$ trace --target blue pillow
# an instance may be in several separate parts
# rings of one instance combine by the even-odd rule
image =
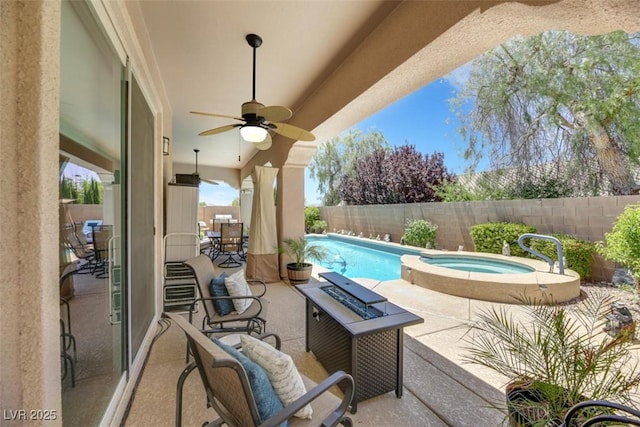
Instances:
[[[222,274],[212,279],[210,284],[210,288],[211,296],[215,297],[230,296],[226,288],[224,279],[229,276],[224,271]],[[219,315],[224,316],[230,313],[236,309],[233,304],[233,300],[229,299],[223,300],[213,300],[214,307],[216,311]]]
[[[281,401],[275,392],[265,372],[261,367],[239,351],[232,347],[223,343],[214,337],[212,341],[230,355],[239,361],[242,365],[247,375],[248,379],[256,404],[260,418],[259,423],[262,423],[283,408]],[[281,426],[287,427],[289,422],[283,422]]]

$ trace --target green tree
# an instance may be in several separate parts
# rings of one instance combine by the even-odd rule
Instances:
[[[98,181],[93,177],[89,180],[83,180],[81,184],[82,188],[81,203],[86,204],[102,204],[103,200],[103,188],[102,183]]]
[[[602,189],[606,185],[612,194],[629,194],[638,189],[629,166],[637,164],[640,150],[640,35],[618,32],[595,36],[579,36],[563,31],[548,31],[529,38],[518,37],[503,44],[473,61],[469,77],[464,87],[451,102],[461,122],[460,132],[468,144],[466,156],[476,164],[486,150],[494,168],[518,168],[524,173],[543,164],[562,161],[566,168],[558,168],[557,179],[562,180],[575,173],[584,172],[582,182]]]
[[[352,129],[330,140],[318,148],[309,165],[310,176],[318,182],[318,191],[322,196],[322,203],[326,206],[337,205],[341,200],[339,189],[343,176],[350,173],[354,168],[358,158],[369,154],[378,149],[389,150],[389,144],[380,132],[371,131],[366,134],[359,130]]]
[[[77,200],[79,196],[77,189],[72,179],[66,176],[62,176],[60,183],[60,190],[61,198],[66,199],[70,199]]]

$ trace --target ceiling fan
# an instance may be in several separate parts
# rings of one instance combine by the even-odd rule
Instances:
[[[291,109],[283,106],[266,106],[256,101],[255,95],[256,81],[256,49],[262,45],[262,38],[255,34],[248,34],[245,38],[253,50],[253,85],[252,100],[242,104],[242,118],[226,115],[194,111],[190,113],[209,116],[228,118],[242,121],[243,123],[231,124],[207,130],[198,134],[202,137],[221,133],[240,127],[240,134],[244,140],[254,143],[258,149],[265,150],[271,147],[272,139],[269,130],[294,140],[309,141],[315,140],[315,136],[310,132],[298,127],[281,122],[288,120],[292,115]]]

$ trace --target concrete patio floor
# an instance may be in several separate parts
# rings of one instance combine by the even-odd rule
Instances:
[[[464,343],[460,340],[467,330],[466,326],[478,311],[491,305],[492,303],[445,295],[416,286],[400,279],[382,282],[368,279],[354,279],[360,283],[387,297],[391,301],[424,318],[425,322],[405,329],[404,352],[404,388],[402,398],[398,399],[393,392],[359,403],[357,413],[350,416],[356,425],[371,426],[451,426],[468,427],[499,426],[504,418],[503,406],[505,377],[477,366],[461,364]],[[124,426],[174,425],[176,382],[185,365],[185,336],[166,320],[161,320],[158,329],[163,332],[155,341],[140,381],[137,387]],[[291,355],[302,373],[319,382],[328,375],[312,354],[304,351],[304,298],[294,287],[284,282],[268,283],[268,300],[267,329],[280,335],[282,339],[282,350]],[[214,410],[206,408],[205,394],[198,375],[194,373],[186,381],[184,397],[183,426],[198,426],[215,418]]]

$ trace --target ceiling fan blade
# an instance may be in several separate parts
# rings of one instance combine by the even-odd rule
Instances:
[[[288,138],[296,140],[305,141],[315,141],[315,136],[310,132],[298,127],[284,123],[270,123],[275,127],[269,127],[274,131]]]
[[[207,136],[222,133],[233,129],[242,126],[241,124],[234,124],[232,125],[227,125],[219,127],[204,131],[198,134],[200,136]]]
[[[202,178],[200,178],[201,182],[203,182],[207,183],[211,185],[219,185],[219,183],[213,180]]]
[[[234,119],[243,121],[242,120],[244,119],[233,116],[218,114],[213,113],[201,112],[192,111],[189,113],[193,114],[209,116],[215,117],[226,118]]]
[[[267,106],[261,109],[256,113],[260,116],[264,117],[265,121],[272,122],[279,122],[288,120],[292,116],[292,112],[289,108],[281,106]]]
[[[271,136],[268,132],[267,135],[263,141],[258,143],[255,143],[256,148],[259,150],[265,150],[269,149],[272,145],[272,140]]]

